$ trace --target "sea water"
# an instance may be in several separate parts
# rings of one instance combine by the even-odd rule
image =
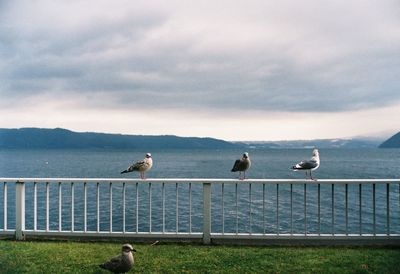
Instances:
[[[144,158],[145,153],[151,152],[154,164],[153,168],[146,174],[148,178],[237,178],[239,174],[230,172],[235,160],[241,157],[243,151],[239,149],[225,150],[174,150],[170,149],[153,151],[97,150],[24,150],[0,150],[0,177],[103,178],[138,178],[138,173],[119,174],[131,163]],[[290,223],[290,185],[264,185],[240,183],[238,187],[238,196],[236,204],[236,185],[224,184],[224,200],[221,199],[222,184],[212,185],[212,232],[221,232],[223,222],[225,232],[246,232],[285,233],[290,231],[292,225],[294,232],[304,232],[304,220],[307,216],[307,229],[309,233],[317,232],[320,225],[321,233],[329,233],[333,230],[337,233],[345,233],[345,185],[335,185],[335,209],[332,213],[331,202],[332,192],[331,185],[321,185],[321,217],[319,225],[317,221],[317,184],[308,184],[306,191],[306,216],[304,212],[304,185],[293,185],[293,224]],[[312,174],[318,179],[389,179],[400,178],[400,149],[320,149],[321,167]],[[189,214],[192,214],[192,231],[201,231],[202,221],[202,186],[198,184],[191,184],[192,207],[189,211],[189,184],[178,185],[178,192],[174,184],[165,186],[165,230],[170,231],[189,231]],[[246,174],[246,178],[261,179],[305,179],[305,172],[294,172],[289,168],[301,160],[311,158],[311,149],[248,149],[253,164]],[[149,189],[147,184],[128,184],[126,188],[126,231],[148,231],[150,226],[148,201]],[[386,233],[386,185],[376,185],[376,223],[378,232]],[[359,232],[358,215],[358,185],[349,185],[349,206],[348,233],[355,233]],[[162,230],[162,213],[161,184],[152,184],[152,231]],[[362,192],[363,196],[362,211],[363,216],[362,227],[364,233],[372,233],[372,185],[364,185]],[[398,185],[390,185],[390,195],[391,233],[400,233],[400,201]],[[115,231],[122,230],[122,184],[117,183],[113,185],[113,217],[112,226]],[[100,184],[101,230],[109,229],[109,184]],[[71,228],[70,200],[71,188],[69,183],[62,183],[62,201],[63,229],[67,230]],[[83,184],[75,184],[75,230],[83,230]],[[96,184],[88,184],[88,230],[96,230]],[[58,184],[50,184],[50,229],[58,229]],[[38,184],[37,194],[38,214],[38,229],[45,229],[45,184]],[[26,225],[29,230],[33,227],[33,184],[26,184]],[[8,216],[13,216],[15,186],[8,184]],[[0,187],[0,228],[4,227],[3,220],[4,212],[3,187]],[[13,218],[9,218],[8,227],[15,226]],[[179,212],[179,219],[176,223],[176,207]],[[333,212],[336,226],[331,225]],[[136,190],[140,198],[136,202]],[[249,198],[253,201],[249,208]],[[276,198],[279,191],[279,202]]]

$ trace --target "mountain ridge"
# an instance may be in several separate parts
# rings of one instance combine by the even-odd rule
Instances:
[[[35,149],[40,148],[51,149],[72,148],[83,149],[81,148],[106,149],[133,149],[144,148],[148,149],[161,148],[166,148],[183,149],[188,148],[192,149],[211,148],[237,148],[239,145],[218,139],[206,137],[181,137],[173,135],[131,135],[104,133],[88,132],[76,132],[61,128],[47,129],[49,128],[30,128],[8,129],[1,128],[0,131],[0,148],[31,148]]]
[[[73,148],[82,149],[150,149],[214,149],[269,149],[312,148],[316,147],[321,149],[324,148],[370,148],[385,147],[383,142],[384,138],[365,137],[305,140],[260,141],[229,141],[208,137],[182,137],[174,135],[134,135],[115,133],[83,132],[77,132],[62,128],[45,128],[26,127],[22,128],[0,128],[0,148],[53,149]]]
[[[400,148],[400,132],[398,132],[379,145],[379,148]]]

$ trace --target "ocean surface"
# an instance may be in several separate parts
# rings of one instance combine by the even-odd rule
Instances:
[[[97,150],[24,150],[0,150],[0,177],[56,177],[79,178],[138,178],[138,173],[119,174],[132,162],[143,159],[146,152],[152,153],[154,166],[147,174],[147,178],[237,178],[238,174],[229,172],[235,160],[241,157],[243,150],[171,150],[149,151]],[[251,185],[242,182],[238,187],[238,220],[236,220],[236,206],[235,185],[225,185],[223,204],[221,198],[222,185],[218,184],[212,186],[212,232],[222,232],[222,223],[225,232],[248,232],[284,233],[291,231],[290,216],[290,185],[279,185],[279,208],[277,212],[276,185]],[[318,179],[391,179],[400,178],[400,149],[320,149],[321,167],[312,174]],[[301,179],[305,177],[304,172],[292,172],[290,167],[300,161],[311,157],[312,149],[249,149],[252,166],[246,174],[247,178],[262,179]],[[189,221],[189,184],[178,185],[178,207],[176,201],[176,185],[166,185],[165,192],[166,197],[165,226],[166,231],[188,231],[191,221],[192,231],[201,231],[202,199],[202,189],[200,184],[192,184],[192,220]],[[307,185],[307,229],[304,225],[304,185],[293,185],[293,232],[303,233],[305,228],[309,233],[318,232],[317,211],[317,185]],[[138,186],[139,208],[136,208],[136,184],[128,184],[126,190],[126,230],[131,231],[148,231],[150,226],[148,201],[149,189],[147,184]],[[344,185],[335,186],[334,226],[332,226],[331,185],[321,185],[321,217],[320,228],[322,233],[329,233],[333,230],[337,233],[345,233]],[[362,232],[369,233],[373,232],[372,213],[372,185],[364,185],[362,192]],[[386,185],[376,185],[376,232],[386,233]],[[151,231],[158,231],[162,229],[162,215],[161,184],[152,184]],[[359,215],[358,185],[349,185],[349,212],[348,233],[358,233],[360,228],[358,219]],[[390,185],[390,214],[391,218],[390,231],[394,233],[400,233],[400,208],[399,185]],[[115,231],[122,230],[122,184],[113,184],[113,215],[112,224]],[[100,185],[101,229],[109,229],[109,184]],[[88,184],[88,230],[96,230],[96,184]],[[83,184],[75,184],[75,230],[81,230],[83,226]],[[58,199],[57,184],[50,184],[50,229],[58,229]],[[63,229],[67,230],[71,228],[70,192],[70,184],[63,183],[62,188],[63,208]],[[45,184],[38,183],[38,229],[45,229]],[[26,184],[26,225],[28,229],[33,228],[33,184]],[[8,215],[13,217],[15,184],[8,184]],[[4,227],[3,219],[4,213],[3,187],[0,183],[0,229]],[[11,217],[7,227],[16,226]],[[180,219],[176,220],[176,208],[178,209]],[[253,202],[249,208],[250,195]],[[222,203],[224,207],[224,215],[222,218]],[[265,200],[264,209],[261,203]]]

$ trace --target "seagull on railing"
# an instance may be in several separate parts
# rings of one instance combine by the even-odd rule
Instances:
[[[152,158],[150,153],[147,153],[144,160],[140,161],[137,162],[128,167],[127,169],[121,172],[121,174],[122,174],[135,171],[139,171],[141,179],[145,179],[145,175],[144,173],[149,170],[150,170],[153,164]]]
[[[99,265],[102,268],[110,271],[114,273],[124,273],[130,271],[134,264],[134,258],[132,252],[132,251],[136,252],[136,250],[129,244],[125,244],[122,246],[122,250],[121,254],[110,259],[110,260]]]
[[[249,154],[246,152],[245,151],[242,158],[236,160],[232,169],[231,172],[235,172],[239,171],[239,178],[240,180],[244,180],[245,178],[245,172],[250,168],[251,164],[250,157],[249,159]],[[243,172],[244,174],[243,178],[241,178],[241,173]]]
[[[306,179],[307,177],[307,171],[311,172],[310,173],[310,179],[313,180],[317,180],[312,177],[312,171],[317,169],[318,167],[319,169],[320,163],[319,153],[318,149],[314,149],[313,152],[313,154],[310,160],[304,160],[293,166],[292,169],[295,171],[301,170],[305,170],[306,172]]]

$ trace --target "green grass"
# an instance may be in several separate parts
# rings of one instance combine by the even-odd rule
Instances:
[[[209,246],[178,244],[160,244],[152,246],[145,244],[136,244],[135,265],[131,273],[270,273],[400,273],[400,249],[386,248],[356,247],[255,247],[239,246]],[[121,243],[66,242],[19,242],[4,240],[0,240],[0,273],[108,273],[99,268],[98,264],[120,252]]]

